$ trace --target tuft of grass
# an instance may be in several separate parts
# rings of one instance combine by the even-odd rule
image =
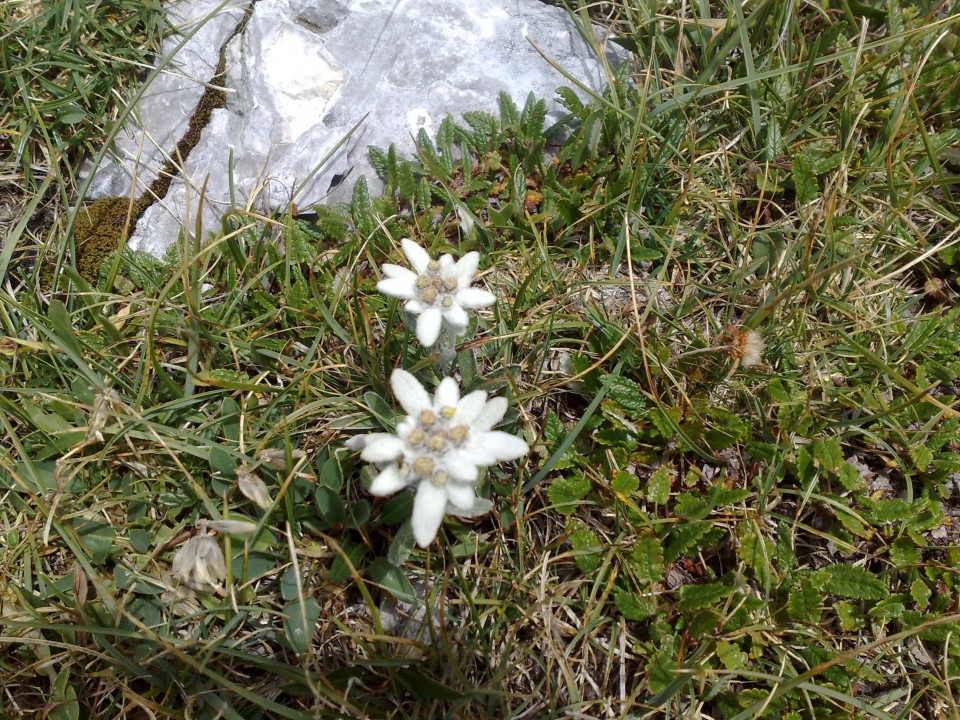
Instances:
[[[217,228],[189,228],[164,263],[123,249],[93,279],[68,266],[53,295],[8,283],[0,307],[0,550],[2,578],[0,686],[12,714],[186,717],[499,717],[957,717],[957,560],[958,350],[955,118],[960,98],[951,65],[960,21],[948,3],[891,3],[883,11],[860,5],[608,3],[576,9],[586,35],[591,10],[613,24],[636,63],[612,71],[610,89],[587,104],[560,89],[569,117],[560,128],[545,128],[542,101],[501,99],[498,116],[471,112],[418,139],[416,157],[402,158],[393,147],[370,150],[387,189],[377,198],[359,180],[349,204],[316,207],[316,221],[232,211]],[[533,450],[523,467],[491,469],[483,485],[497,511],[471,522],[447,519],[433,547],[418,551],[405,527],[411,496],[375,499],[364,491],[372,475],[342,441],[357,432],[391,428],[396,413],[387,380],[397,365],[412,370],[429,387],[440,379],[397,304],[374,291],[382,263],[398,261],[403,236],[438,252],[481,252],[481,279],[500,299],[458,346],[455,368],[464,390],[486,389],[512,398],[504,427],[525,436]],[[189,591],[171,578],[170,559],[200,519],[249,519],[259,530],[247,537],[223,537],[230,575],[225,596]],[[237,471],[257,473],[275,499],[265,511],[238,492]],[[742,345],[764,340],[759,364]]]

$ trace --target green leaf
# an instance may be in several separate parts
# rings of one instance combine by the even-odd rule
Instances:
[[[865,600],[880,600],[888,595],[887,588],[881,580],[873,574],[861,568],[849,565],[840,564],[826,567],[817,572],[822,587],[826,592],[847,598]]]
[[[392,564],[385,558],[376,558],[367,569],[366,575],[396,598],[406,603],[416,603],[416,596],[413,587],[406,575],[400,568]]]
[[[666,504],[669,500],[672,476],[670,470],[667,466],[661,466],[652,475],[647,484],[647,499],[655,504],[662,505]]]
[[[576,519],[571,519],[567,526],[568,540],[576,554],[575,562],[585,575],[593,572],[601,565],[604,547],[598,536],[581,521]]]
[[[721,641],[717,644],[716,651],[718,657],[726,669],[731,670],[742,668],[747,666],[749,662],[749,656],[739,648],[736,644],[725,641]]]
[[[558,477],[552,481],[547,493],[549,501],[559,512],[568,514],[573,512],[581,500],[589,494],[592,488],[592,484],[590,480],[577,471],[569,475]]]
[[[821,605],[823,598],[817,583],[808,574],[801,576],[795,585],[789,591],[787,601],[787,611],[791,618],[800,622],[809,622],[814,623],[819,620],[821,613]]]
[[[677,677],[678,664],[676,657],[676,652],[679,641],[675,636],[667,636],[661,639],[658,652],[650,660],[646,667],[645,672],[648,688],[651,693],[658,693],[666,689]]]
[[[344,539],[341,545],[343,552],[350,560],[349,565],[341,554],[337,553],[331,565],[330,574],[330,580],[334,582],[342,582],[351,576],[350,564],[356,568],[367,554],[367,550],[366,546],[350,539]]]
[[[845,462],[841,467],[837,475],[840,483],[846,490],[853,491],[861,488],[866,484],[865,480],[858,469],[854,465],[849,462]]]
[[[921,555],[920,550],[913,541],[907,538],[899,538],[890,546],[890,559],[896,568],[902,570],[916,565],[920,563]]]
[[[224,368],[217,368],[198,372],[195,376],[195,381],[198,385],[252,392],[281,392],[284,388],[252,382],[246,373]]]
[[[910,590],[910,595],[921,610],[925,610],[929,605],[929,601],[932,595],[932,591],[926,583],[921,578],[917,578],[911,583]]]
[[[80,708],[75,687],[69,684],[70,676],[70,667],[68,663],[56,676],[53,683],[51,703],[47,707],[44,716],[50,720],[80,720]]]
[[[820,466],[829,472],[834,473],[838,472],[845,462],[841,445],[837,438],[825,438],[814,441],[810,446],[810,450]]]
[[[810,163],[806,156],[802,154],[798,154],[793,157],[792,162],[792,175],[798,204],[805,204],[816,199],[819,192],[819,185]]]
[[[617,493],[623,496],[628,497],[634,494],[639,488],[639,479],[635,474],[622,471],[616,472],[611,482],[611,488]]]
[[[646,406],[646,399],[640,387],[636,382],[619,375],[610,375],[604,374],[601,380],[608,386],[607,397],[613,400],[625,410],[631,419],[639,419],[644,413]]]
[[[310,596],[301,601],[297,600],[287,605],[284,612],[284,627],[288,638],[294,650],[300,655],[305,655],[308,651],[315,632],[320,613],[320,605],[314,597]]]
[[[726,598],[737,589],[724,583],[717,582],[697,585],[684,585],[679,590],[679,597],[678,608],[683,611],[693,610],[712,607],[720,601]]]
[[[367,237],[376,229],[377,225],[366,180],[362,175],[357,180],[353,190],[350,208],[355,227],[362,236]]]
[[[657,608],[655,600],[651,597],[641,595],[618,587],[614,594],[614,601],[616,606],[619,611],[627,620],[640,621],[645,620],[653,616],[656,612]]]
[[[934,456],[930,449],[924,445],[911,445],[908,450],[917,470],[921,472],[925,472],[933,461]]]
[[[48,309],[48,317],[58,339],[66,349],[78,356],[82,356],[83,352],[82,347],[77,337],[70,318],[69,312],[63,302],[55,298],[50,301]]]
[[[95,520],[86,520],[75,526],[78,538],[88,552],[91,563],[97,565],[103,564],[110,554],[116,537],[116,531],[112,526]]]
[[[639,583],[654,583],[663,581],[664,565],[664,554],[661,542],[656,536],[646,536],[638,538],[631,553],[632,569]]]
[[[739,543],[737,550],[737,554],[748,567],[753,570],[759,584],[765,588],[769,587],[773,573],[771,562],[774,548],[772,543],[764,537],[755,523],[751,522],[741,524],[738,529]]]

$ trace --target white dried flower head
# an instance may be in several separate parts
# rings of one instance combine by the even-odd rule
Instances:
[[[423,548],[434,540],[445,513],[471,517],[488,511],[493,504],[476,496],[475,485],[479,477],[479,468],[521,458],[529,452],[528,444],[520,438],[492,428],[503,418],[509,403],[502,397],[488,399],[486,391],[475,391],[461,398],[457,381],[448,377],[443,379],[432,397],[413,375],[398,368],[391,376],[391,386],[395,396],[407,415],[398,423],[395,434],[376,433],[351,439],[347,446],[360,451],[362,459],[383,467],[372,483],[369,492],[379,496],[390,495],[409,486],[416,487],[412,524],[415,540]]]
[[[116,392],[111,388],[107,387],[96,393],[94,397],[93,408],[87,432],[87,441],[105,442],[102,431],[105,427],[111,411],[114,411],[122,407],[122,403]]]
[[[277,470],[284,470],[288,469],[286,451],[281,448],[266,448],[258,453],[257,460],[261,463]],[[291,453],[291,459],[295,465],[301,459],[307,456],[303,450],[295,449]]]
[[[455,335],[462,335],[470,322],[466,310],[492,305],[496,298],[491,292],[470,286],[479,266],[479,253],[471,252],[455,262],[450,254],[441,255],[438,260],[431,259],[427,251],[409,239],[403,239],[400,245],[413,270],[391,264],[382,265],[384,277],[377,285],[378,290],[387,295],[405,300],[404,309],[416,316],[416,336],[424,346],[433,346],[437,342],[442,328],[446,328]]]
[[[244,464],[237,468],[237,481],[240,492],[259,507],[264,510],[269,510],[272,506],[273,502],[268,489],[264,482],[253,470],[250,466]]]
[[[730,355],[739,366],[745,368],[757,365],[762,362],[762,355],[765,345],[761,335],[753,330],[742,330],[738,328],[731,328]]]
[[[204,533],[193,537],[186,541],[175,554],[172,565],[173,577],[197,591],[222,593],[226,574],[226,566],[224,556],[216,537]]]
[[[257,523],[246,520],[223,519],[219,520],[214,520],[204,521],[201,527],[208,528],[220,532],[236,535],[249,535],[255,533],[258,527]]]

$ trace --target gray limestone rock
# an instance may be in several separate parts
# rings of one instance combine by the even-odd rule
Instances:
[[[188,29],[200,17],[211,16],[140,99],[136,122],[118,138],[116,155],[96,170],[88,196],[142,194],[175,146],[220,58],[220,48],[236,29],[247,6],[253,5],[247,25],[225,47],[227,106],[213,111],[210,120],[164,197],[147,209],[130,241],[134,248],[160,255],[176,240],[182,227],[195,228],[199,211],[204,228],[218,228],[221,215],[233,206],[263,213],[294,201],[299,206],[345,200],[358,176],[365,175],[374,192],[381,186],[368,159],[368,145],[384,147],[393,142],[402,154],[413,154],[415,134],[422,128],[432,135],[442,118],[469,110],[496,112],[498,93],[506,90],[521,106],[529,92],[552,102],[557,87],[572,84],[536,51],[535,43],[551,61],[588,87],[599,90],[605,83],[604,60],[596,57],[564,11],[533,0],[257,0],[213,3],[208,0],[180,0],[175,9]],[[331,190],[333,177],[345,175],[347,181]],[[550,102],[554,118],[560,114],[557,104]],[[131,194],[134,174],[139,187]]]

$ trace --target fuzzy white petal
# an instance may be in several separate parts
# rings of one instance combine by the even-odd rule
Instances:
[[[426,347],[431,347],[436,343],[439,337],[443,318],[441,311],[438,308],[432,307],[427,309],[418,316],[416,327],[416,335],[421,344]]]
[[[415,376],[405,370],[397,368],[392,372],[390,383],[394,395],[407,414],[415,417],[419,415],[421,411],[432,407],[431,398]]]
[[[441,269],[445,270],[448,268],[455,267],[455,263],[452,257],[449,253],[444,253],[446,254],[441,255],[438,261]],[[445,275],[448,273],[443,273],[441,274]]]
[[[456,380],[446,376],[441,382],[437,388],[434,395],[434,408],[438,411],[445,407],[457,408],[460,398],[460,394],[458,385]]]
[[[494,462],[498,462],[514,460],[522,457],[529,453],[529,445],[519,437],[500,431],[479,433],[472,436],[471,448],[475,444],[483,449],[495,458]]]
[[[467,287],[457,292],[456,297],[456,302],[462,307],[470,309],[475,309],[485,307],[495,303],[496,297],[491,293],[483,289],[471,287]]]
[[[478,270],[480,260],[480,256],[478,252],[472,251],[463,256],[456,264],[455,271],[461,288],[467,288]]]
[[[445,488],[438,487],[428,480],[420,483],[415,497],[411,522],[414,536],[420,548],[426,548],[434,539],[442,521],[447,503],[447,492]]]
[[[450,504],[459,509],[468,510],[474,505],[476,498],[473,485],[469,483],[450,482],[446,487],[447,498]]]
[[[386,278],[378,282],[376,288],[383,294],[393,297],[406,300],[413,300],[416,296],[416,288],[414,284],[405,278]]]
[[[409,239],[402,239],[401,244],[403,252],[414,269],[419,274],[423,274],[426,270],[431,258],[426,250],[416,243]]]
[[[367,442],[361,453],[361,457],[364,461],[374,463],[381,463],[394,461],[401,457],[407,446],[406,442],[400,438],[393,435],[384,434]]]
[[[398,265],[388,263],[381,266],[381,270],[384,276],[391,278],[404,279],[408,280],[411,284],[416,282],[417,274],[405,267]]]
[[[471,518],[481,516],[486,514],[493,508],[494,504],[490,499],[475,497],[473,505],[469,508],[459,508],[449,503],[447,507],[447,514],[455,515],[464,518]]]
[[[457,405],[456,413],[451,421],[452,424],[462,424],[473,425],[476,419],[488,404],[486,399],[488,393],[478,390],[468,394],[461,399]],[[485,431],[490,429],[490,427],[482,427],[481,429]]]
[[[473,429],[484,432],[490,430],[498,423],[502,420],[508,407],[508,402],[506,398],[502,397],[496,397],[487,401],[483,408],[478,411],[472,422]]]
[[[457,304],[453,304],[451,307],[443,311],[443,320],[454,332],[457,335],[463,334],[466,330],[469,323],[469,318],[465,310]]]
[[[385,496],[393,494],[407,486],[407,479],[401,476],[397,464],[391,464],[378,474],[371,484],[370,493],[376,496]]]
[[[473,453],[466,449],[457,449],[447,453],[445,457],[447,474],[456,482],[463,483],[473,483],[477,480],[479,473],[476,461],[475,462]]]
[[[406,302],[404,306],[405,310],[415,315],[419,315],[426,310],[427,306],[417,299],[411,299]]]

